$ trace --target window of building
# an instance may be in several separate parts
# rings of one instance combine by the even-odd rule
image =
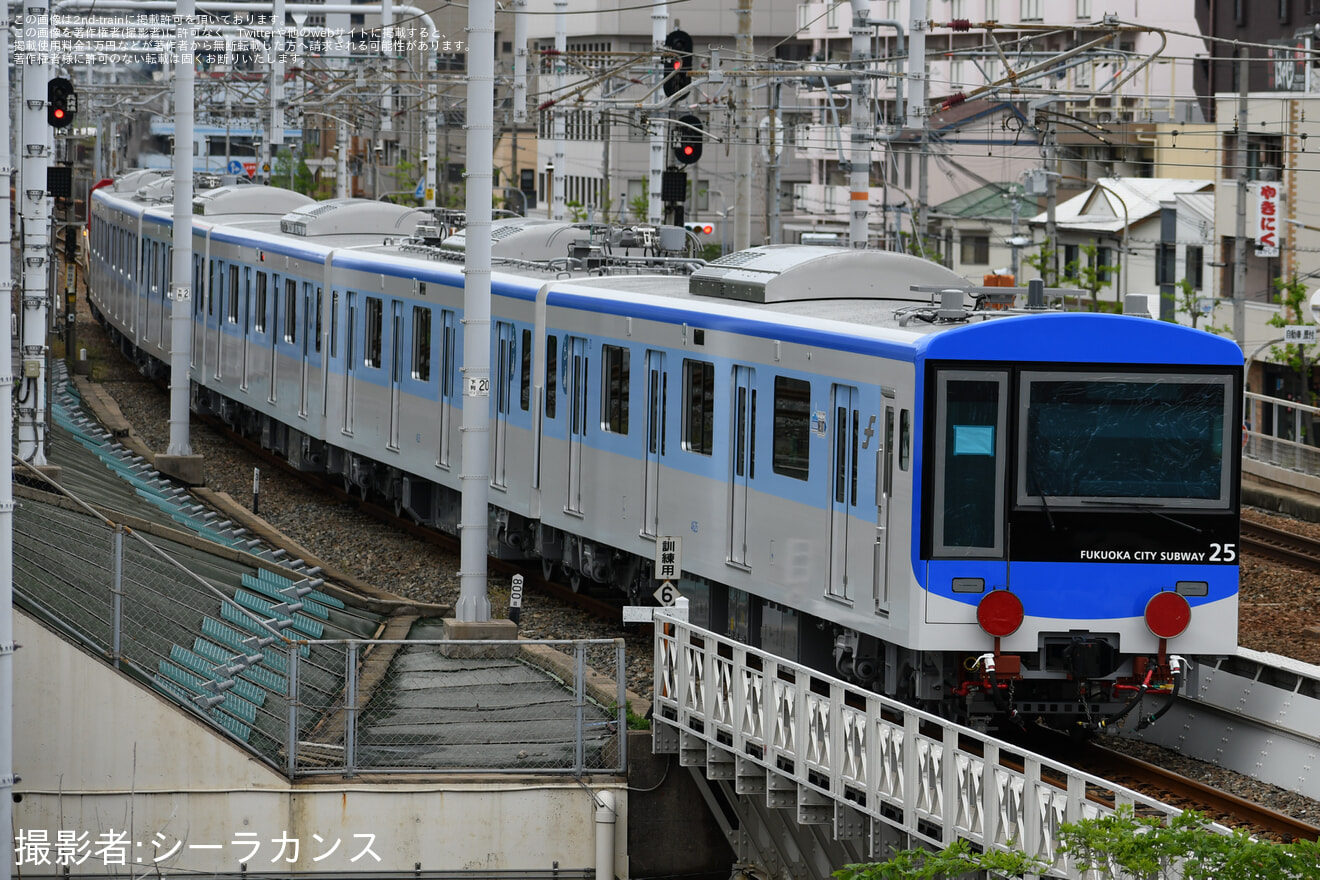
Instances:
[[[1172,243],[1160,243],[1156,246],[1155,263],[1155,284],[1160,285],[1171,285],[1176,283],[1176,245]]]
[[[961,254],[960,259],[963,264],[980,265],[989,265],[989,235],[970,235],[964,234],[961,239]]]
[[[605,345],[602,349],[602,429],[614,433],[627,434],[629,417],[629,396],[630,350],[619,346]]]
[[[1185,271],[1184,276],[1191,284],[1194,290],[1203,290],[1203,266],[1204,254],[1203,247],[1188,245],[1185,252]]]
[[[774,473],[805,481],[809,480],[810,408],[810,382],[777,375],[774,390],[773,435],[773,455],[772,468]]]
[[[683,446],[689,451],[705,455],[713,455],[714,399],[714,364],[685,358],[684,371]]]
[[[1107,283],[1111,281],[1111,269],[1116,268],[1112,261],[1113,252],[1111,247],[1097,247],[1095,256],[1093,266],[1097,271],[1096,280],[1102,283]]]
[[[364,342],[364,365],[370,367],[377,368],[381,367],[382,347],[383,315],[383,303],[380,298],[366,297],[366,320]]]
[[[1042,0],[1021,0],[1020,15],[1021,20],[1026,21],[1037,21],[1043,19],[1042,4]]]
[[[431,355],[432,343],[431,320],[431,309],[423,306],[413,306],[412,347],[412,377],[418,381],[429,382],[431,373]]]
[[[1076,18],[1084,20],[1090,20],[1091,16],[1091,0],[1076,0]]]

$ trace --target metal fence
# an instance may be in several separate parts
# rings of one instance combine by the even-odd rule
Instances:
[[[1311,474],[1320,474],[1320,420],[1320,408],[1309,406],[1248,391],[1245,395],[1244,418],[1247,429],[1247,440],[1243,453],[1246,457],[1276,466]]]
[[[15,601],[19,606],[195,714],[271,766],[291,776],[369,772],[622,772],[626,767],[626,714],[623,640],[473,642],[306,639],[293,631],[298,603],[273,601],[267,614],[255,613],[234,600],[246,573],[250,580],[262,562],[254,557],[249,565],[163,540],[154,540],[111,520],[58,486],[49,494],[23,491],[15,512]]]

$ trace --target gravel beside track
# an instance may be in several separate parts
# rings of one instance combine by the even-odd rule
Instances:
[[[191,437],[194,452],[204,456],[207,487],[227,493],[240,502],[250,502],[254,467],[262,467],[260,511],[264,519],[329,562],[379,588],[416,601],[451,604],[458,598],[458,556],[401,532],[261,461],[194,419]],[[1307,638],[1305,627],[1320,626],[1320,576],[1301,572],[1281,564],[1246,556],[1242,560],[1240,644],[1320,665],[1320,638]],[[78,346],[88,348],[92,379],[102,384],[148,447],[161,452],[168,447],[168,396],[111,347],[104,330],[90,320],[83,308],[78,325]],[[519,634],[529,638],[626,638],[628,688],[649,700],[652,687],[653,646],[649,627],[633,633],[537,594],[525,597]],[[1320,802],[1146,743],[1107,737],[1103,744],[1320,826]],[[1320,526],[1251,509],[1243,515],[1320,538]],[[491,579],[490,596],[494,613],[501,616],[507,608],[508,583]]]

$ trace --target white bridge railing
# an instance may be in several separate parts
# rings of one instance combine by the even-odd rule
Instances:
[[[884,857],[872,847],[888,826],[908,835],[908,841],[944,847],[961,837],[981,847],[1025,851],[1054,865],[1049,876],[1082,877],[1057,848],[1060,825],[1106,814],[1122,803],[1134,805],[1138,811],[1177,814],[1177,810],[1093,776],[1025,751],[1002,741],[657,612],[653,726],[656,752],[678,753],[681,765],[703,767],[709,779],[736,780],[736,794],[765,799],[766,807],[796,810],[798,823],[832,826],[834,838],[867,842],[866,851]]]

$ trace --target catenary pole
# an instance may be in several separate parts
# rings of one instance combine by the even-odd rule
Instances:
[[[23,48],[21,117],[22,122],[20,179],[17,188],[22,219],[22,311],[20,321],[22,374],[17,395],[19,454],[24,461],[37,466],[45,465],[45,411],[47,360],[46,330],[48,317],[49,207],[47,189],[47,177],[52,151],[52,133],[47,121],[48,84],[51,78],[49,35],[49,7],[46,0],[36,0],[24,8],[23,32],[34,34]]]
[[[850,212],[849,241],[851,249],[866,249],[868,242],[868,209],[872,131],[868,68],[870,62],[871,32],[868,25],[869,11],[869,0],[851,0],[852,9],[851,40],[851,54],[852,74],[851,83],[850,168]]]
[[[469,49],[466,212],[467,216],[464,299],[464,359],[462,374],[465,382],[462,415],[462,491],[460,533],[460,595],[456,607],[456,619],[461,622],[489,622],[492,610],[487,592],[487,557],[489,474],[491,254],[493,121],[494,117],[494,0],[471,0],[469,7]]]
[[[1245,351],[1245,308],[1246,284],[1248,175],[1247,158],[1249,91],[1249,50],[1244,47],[1239,62],[1239,90],[1236,150],[1233,160],[1238,164],[1234,251],[1234,269],[1232,294],[1234,339]]]
[[[668,132],[666,127],[651,125],[648,176],[647,222],[653,225],[660,225],[664,220],[662,194]],[[669,20],[668,2],[662,2],[654,6],[651,14],[654,57],[655,67],[663,78],[670,72],[665,69],[663,49],[668,32]]]
[[[733,247],[735,251],[747,249],[750,245],[752,187],[752,115],[750,77],[744,73],[737,78],[735,85],[735,132],[734,145],[735,171],[734,202],[734,234]],[[752,0],[738,0],[736,23],[737,30],[735,44],[739,65],[745,69],[753,66]]]
[[[0,828],[12,829],[13,749],[13,657],[15,649],[13,635],[13,545],[14,507],[13,482],[13,411],[11,405],[0,406],[0,433],[5,439],[6,451],[0,459]],[[0,120],[0,294],[6,304],[12,303],[12,223],[10,187],[13,171],[11,152],[11,118],[8,112]],[[8,105],[10,97],[8,3],[0,5],[0,96]],[[12,399],[13,376],[12,349],[0,360],[0,393],[7,402]],[[13,836],[6,829],[4,846],[0,853],[0,880],[9,880],[14,863]]]
[[[192,232],[194,99],[195,73],[193,59],[193,36],[194,0],[179,0],[176,37],[175,90],[175,108],[173,236],[172,272],[169,293],[171,304],[170,382],[169,387],[169,441],[167,454],[173,456],[191,455],[189,427],[190,381]]]

